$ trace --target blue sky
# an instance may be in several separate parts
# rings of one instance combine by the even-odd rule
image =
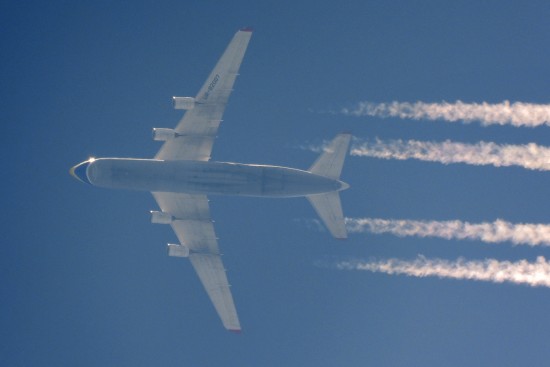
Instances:
[[[309,167],[317,154],[297,148],[304,143],[320,144],[343,130],[360,138],[442,140],[550,146],[549,126],[533,128],[345,116],[318,112],[349,107],[360,101],[490,102],[515,101],[548,104],[549,4],[544,1],[437,1],[255,2],[106,2],[7,2],[0,4],[1,37],[1,83],[3,174],[0,263],[0,364],[8,366],[174,366],[179,365],[350,366],[380,365],[397,366],[546,366],[550,357],[549,288],[473,281],[410,277],[318,267],[315,263],[353,258],[455,258],[535,261],[536,256],[550,257],[549,248],[389,235],[354,234],[344,243],[307,225],[316,216],[305,199],[269,200],[251,198],[211,197],[211,211],[243,328],[240,336],[225,332],[189,262],[167,257],[165,245],[176,238],[168,227],[149,224],[149,211],[157,207],[148,193],[103,190],[83,185],[69,176],[68,168],[90,156],[152,157],[160,146],[151,139],[151,127],[174,127],[182,113],[171,109],[172,95],[195,95],[236,30],[251,24],[255,29],[212,154],[216,160]],[[515,223],[548,223],[549,173],[520,168],[389,160],[349,156],[341,178],[352,186],[341,197],[346,216],[427,220],[493,221],[499,218]]]

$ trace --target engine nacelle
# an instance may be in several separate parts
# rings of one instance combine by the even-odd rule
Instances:
[[[151,222],[157,224],[170,224],[173,222],[174,218],[171,214],[163,212],[155,211],[151,211]]]
[[[193,109],[195,106],[195,98],[191,97],[173,97],[174,109],[189,110]]]
[[[178,135],[174,129],[162,128],[153,128],[152,134],[155,141],[167,141],[173,139],[178,136]]]
[[[174,257],[188,257],[190,253],[190,252],[189,248],[185,245],[173,244],[169,244],[167,245],[168,249],[168,255]]]

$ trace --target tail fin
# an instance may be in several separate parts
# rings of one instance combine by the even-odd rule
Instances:
[[[343,239],[347,238],[347,233],[338,191],[313,195],[306,196],[325,225],[335,238]],[[338,134],[325,150],[323,154],[316,160],[309,170],[312,173],[334,179],[338,180],[340,176],[351,138],[351,134]],[[341,187],[348,188],[347,183]]]

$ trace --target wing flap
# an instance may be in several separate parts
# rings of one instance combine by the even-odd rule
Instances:
[[[216,237],[214,231],[213,223],[209,221],[193,220],[177,220],[172,222],[172,227],[180,242],[188,246],[190,250],[198,252],[204,252],[212,254],[219,254],[219,250]]]
[[[179,219],[211,220],[210,219],[208,200],[206,195],[193,195],[158,192],[151,192],[162,211],[170,213]]]

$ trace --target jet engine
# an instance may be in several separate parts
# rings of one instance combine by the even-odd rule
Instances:
[[[172,215],[168,213],[156,211],[151,211],[151,222],[157,224],[171,224],[174,219]]]
[[[174,257],[188,257],[190,253],[190,252],[189,248],[185,245],[173,244],[169,244],[167,245],[168,251],[168,255]]]
[[[153,128],[152,134],[155,141],[167,141],[172,139],[178,136],[178,135],[174,129],[162,128]]]
[[[173,97],[174,109],[189,110],[193,109],[195,106],[195,98],[191,97]]]

